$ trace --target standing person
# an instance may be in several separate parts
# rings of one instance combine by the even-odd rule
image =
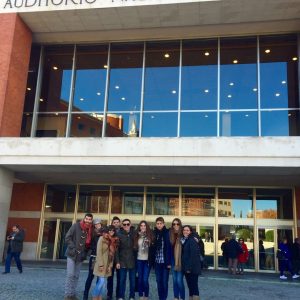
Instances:
[[[244,242],[244,240],[243,238],[239,238],[239,243],[242,250],[242,254],[241,252],[238,256],[238,263],[237,267],[238,269],[237,274],[241,274],[242,275],[244,274],[245,264],[247,263],[249,256],[249,254],[247,246]]]
[[[107,278],[107,300],[111,300],[113,297],[113,282],[115,270],[116,270],[116,275],[117,279],[116,286],[116,299],[119,299],[119,295],[120,277],[120,273],[118,269],[116,269],[116,263],[114,262],[112,270],[111,276]],[[111,223],[115,228],[116,230],[116,234],[118,234],[121,226],[121,221],[119,217],[115,216],[114,216]]]
[[[198,278],[201,268],[201,264],[199,252],[199,246],[196,240],[193,236],[193,231],[191,226],[185,225],[183,227],[182,250],[182,271],[184,272],[189,291],[189,300],[199,300]]]
[[[239,244],[236,240],[236,238],[235,234],[232,234],[232,236],[230,240],[228,242],[226,249],[227,249],[228,259],[228,270],[229,274],[231,274],[236,275],[236,271],[238,259],[238,255],[243,252],[242,251],[241,247]]]
[[[94,277],[94,265],[96,260],[97,248],[97,244],[99,239],[102,234],[103,230],[102,228],[101,219],[94,219],[93,222],[93,227],[94,225],[90,250],[91,250],[89,261],[89,263],[88,276],[86,280],[84,293],[83,296],[83,300],[88,300],[89,291]]]
[[[93,300],[102,300],[102,297],[105,296],[105,289],[104,289],[107,277],[111,276],[114,260],[115,253],[117,248],[117,244],[116,229],[111,225],[103,230],[103,236],[100,237],[97,244],[97,251],[96,260],[94,268],[94,273],[97,277],[97,282],[95,287],[92,293]]]
[[[266,258],[266,256],[265,249],[263,244],[263,240],[259,240],[259,265],[261,270],[265,268]]]
[[[130,288],[129,295],[130,300],[134,300],[135,296],[135,279],[136,275],[135,268],[135,263],[136,257],[134,249],[134,229],[131,225],[131,221],[128,219],[124,219],[122,222],[122,227],[118,233],[119,243],[118,249],[116,252],[116,267],[120,272],[120,283],[119,296],[119,300],[125,300],[126,282],[127,273],[129,273],[129,284]]]
[[[150,262],[153,239],[153,235],[151,229],[146,221],[141,221],[138,226],[138,228],[135,234],[134,241],[134,248],[137,252],[137,262],[138,284],[138,291],[140,300],[147,300],[149,296],[149,276],[151,267],[150,266]]]
[[[228,255],[227,246],[229,239],[227,238],[226,237],[224,241],[221,245],[222,254],[223,258],[223,266],[226,267],[228,266]]]
[[[79,222],[74,223],[66,234],[65,241],[67,245],[66,255],[67,257],[67,271],[65,287],[65,300],[76,300],[76,289],[78,282],[82,262],[86,257],[87,250],[90,248],[92,236],[92,226],[93,214],[85,214],[84,218]]]
[[[174,300],[182,299],[184,300],[185,298],[185,289],[183,279],[183,273],[181,269],[181,261],[182,245],[181,241],[182,235],[182,223],[180,219],[179,218],[175,218],[172,222],[172,226],[169,231],[170,236],[170,240],[172,248],[171,255],[171,267],[173,279],[173,284]]]
[[[7,240],[9,243],[7,252],[7,256],[5,262],[5,271],[2,273],[5,274],[11,273],[10,272],[11,261],[13,257],[14,259],[20,274],[21,273],[23,272],[22,265],[20,257],[21,253],[23,250],[23,243],[25,236],[24,230],[19,227],[21,226],[17,225],[13,225],[12,228],[12,232],[7,236]]]
[[[168,289],[169,271],[171,267],[171,245],[170,241],[169,232],[165,226],[164,220],[161,216],[156,219],[156,226],[154,230],[154,262],[156,278],[158,292],[159,300],[166,300],[168,296]]]
[[[300,267],[300,240],[299,238],[295,238],[294,242],[292,246],[292,264],[293,270],[295,274],[299,275]]]
[[[277,256],[279,264],[280,274],[280,279],[282,280],[286,280],[287,278],[284,274],[285,270],[288,269],[288,270],[291,274],[293,279],[295,279],[299,277],[299,275],[293,273],[291,261],[292,256],[290,247],[289,247],[288,243],[287,238],[283,238],[279,245],[278,250]]]

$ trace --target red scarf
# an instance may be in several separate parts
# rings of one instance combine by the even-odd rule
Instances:
[[[103,236],[103,241],[108,244],[108,254],[110,263],[112,260],[113,262],[113,260],[118,243],[118,239],[117,237],[113,237],[108,233],[104,233]]]
[[[86,248],[89,248],[91,244],[92,232],[92,224],[87,224],[82,220],[81,219],[80,224],[81,229],[87,233],[87,237],[85,243]]]

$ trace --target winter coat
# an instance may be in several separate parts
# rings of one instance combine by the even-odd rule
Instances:
[[[80,222],[77,222],[72,225],[68,231],[65,237],[65,241],[67,245],[66,256],[72,259],[73,260],[77,263],[81,262],[86,259],[87,254],[87,250],[86,249],[85,244],[87,237],[87,232],[81,229]]]
[[[239,254],[243,253],[242,252],[242,249],[238,242],[234,239],[230,239],[227,244],[226,247],[228,258],[235,259],[237,259]]]
[[[296,261],[300,260],[300,244],[296,242],[294,242],[292,246],[292,260]]]
[[[23,229],[21,229],[17,232],[14,232],[10,233],[10,236],[13,236],[13,239],[9,240],[9,245],[8,252],[17,252],[21,253],[23,250],[23,242],[25,237],[25,233]]]
[[[120,267],[123,268],[131,269],[135,268],[136,255],[136,251],[134,249],[134,228],[132,227],[129,232],[126,232],[123,228],[118,232],[117,236],[119,239],[119,244],[118,248],[116,252],[115,262],[116,264],[120,264]]]
[[[190,235],[185,241],[182,247],[182,254],[181,258],[182,270],[183,273],[189,272],[193,274],[201,274],[201,262],[199,252],[199,246],[197,242],[194,238],[194,237]]]
[[[94,275],[104,277],[109,277],[112,275],[113,259],[109,259],[109,253],[108,244],[103,236],[101,236],[98,241],[97,246],[97,251],[96,260],[93,273]],[[101,266],[103,267],[103,271],[101,273],[99,269],[100,265]]]
[[[238,256],[238,262],[241,263],[246,263],[248,261],[249,255],[248,249],[246,244],[244,243],[242,243],[241,246],[243,253],[240,253]]]
[[[280,251],[281,253],[278,257],[279,260],[291,260],[292,256],[292,254],[290,248],[288,244],[280,243],[278,249],[279,253]]]

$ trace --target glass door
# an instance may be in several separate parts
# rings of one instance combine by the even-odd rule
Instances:
[[[70,221],[60,221],[59,225],[59,229],[57,241],[57,245],[56,258],[59,259],[66,259],[65,253],[66,251],[67,246],[65,242],[65,236],[72,224],[72,222]]]
[[[214,252],[215,254],[214,248],[215,246],[214,241],[215,243],[214,234],[214,227],[212,226],[205,226],[199,225],[199,234],[204,243],[205,251],[204,269],[209,267],[214,268]]]
[[[259,228],[258,231],[259,247],[258,252],[259,250],[259,257],[258,255],[259,263],[259,270],[266,270],[275,271],[275,229],[265,228]]]

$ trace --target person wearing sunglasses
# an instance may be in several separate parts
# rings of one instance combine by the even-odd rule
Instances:
[[[185,289],[183,279],[183,274],[181,268],[181,260],[182,246],[181,242],[182,234],[182,223],[180,219],[179,218],[175,218],[172,222],[172,227],[169,229],[171,246],[172,246],[171,257],[171,267],[173,279],[173,284],[174,300],[182,299],[183,300],[185,299]]]
[[[135,263],[136,257],[134,247],[134,229],[131,225],[131,221],[128,219],[124,219],[122,222],[122,227],[119,231],[117,235],[119,239],[119,245],[118,249],[116,253],[116,268],[119,269],[120,275],[119,300],[125,300],[126,282],[127,273],[129,273],[129,288],[130,286],[129,296],[130,300],[134,300],[135,296],[135,275],[136,277]]]

